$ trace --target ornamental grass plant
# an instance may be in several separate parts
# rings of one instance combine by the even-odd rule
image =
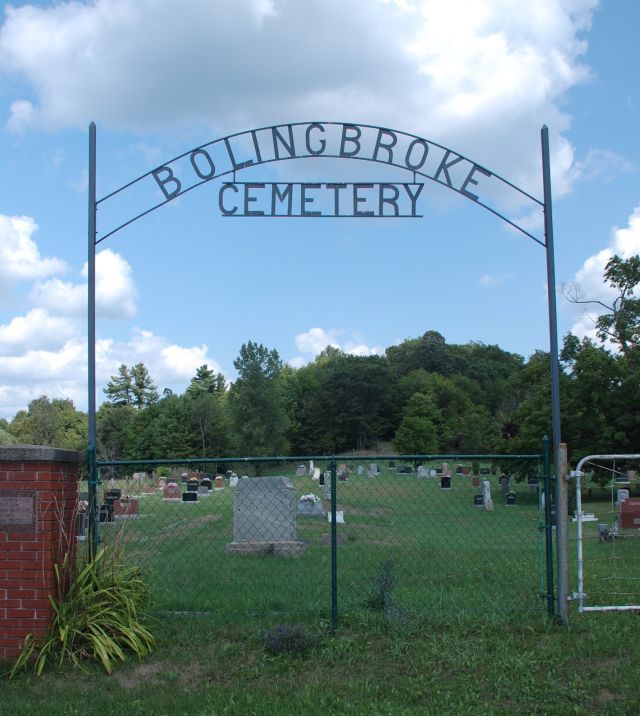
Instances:
[[[93,555],[88,548],[76,557],[65,556],[61,564],[55,564],[56,594],[49,597],[54,611],[49,634],[43,639],[34,639],[31,634],[26,638],[23,650],[10,672],[12,677],[18,672],[32,667],[35,674],[40,675],[48,664],[80,666],[84,660],[98,661],[109,674],[117,661],[125,661],[127,653],[133,653],[139,658],[149,654],[154,644],[154,638],[145,624],[144,608],[149,604],[150,592],[137,567],[125,563],[122,540],[100,547]]]

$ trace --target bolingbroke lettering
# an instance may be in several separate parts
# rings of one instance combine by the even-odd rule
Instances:
[[[387,153],[387,163],[392,164],[393,162],[393,148],[397,143],[397,136],[393,131],[385,129],[379,129],[373,154],[373,160],[378,162],[378,154],[381,149],[385,150]],[[383,142],[383,137],[388,138],[389,142]]]
[[[288,132],[288,143],[285,138],[279,131],[277,127],[272,128],[273,147],[274,151],[275,159],[280,159],[282,158],[279,153],[279,143],[282,144],[283,148],[288,152],[289,156],[288,158],[296,158],[292,125],[286,125]]]
[[[151,172],[159,187],[162,191],[167,201],[172,199],[180,194],[182,187],[181,182],[175,177],[172,169],[166,165],[155,169]],[[172,183],[175,188],[171,191],[167,190],[167,185]],[[161,173],[166,173],[165,177],[161,177]]]
[[[427,158],[429,150],[428,144],[423,139],[414,139],[409,146],[405,158],[405,166],[412,171],[417,171],[422,168]],[[411,159],[413,151],[415,147],[422,147],[422,154],[419,160],[416,164]]]
[[[233,171],[239,170],[249,166],[253,164],[253,160],[247,160],[243,162],[238,163],[236,160],[228,138],[225,138],[224,141],[228,154],[232,164]]]
[[[361,136],[362,132],[359,126],[344,123],[342,132],[340,148],[340,157],[353,157],[358,154],[361,148],[359,140]],[[356,147],[350,151],[346,151],[346,146],[347,142],[352,144]],[[352,132],[351,136],[349,136],[348,132]]]
[[[215,166],[211,157],[207,151],[203,149],[196,149],[190,153],[190,161],[193,168],[198,177],[204,180],[212,179],[215,175]],[[199,166],[197,160],[198,157],[202,157],[207,168],[207,171],[203,171]]]
[[[460,193],[473,200],[478,202],[479,196],[467,190],[468,184],[478,185],[478,181],[475,180],[474,175],[477,171],[478,172],[487,177],[491,177],[493,175],[488,171],[479,166],[474,164],[467,177],[460,188]]]
[[[310,138],[311,131],[315,129],[320,131],[323,135],[325,131],[324,126],[318,123],[311,123],[307,128],[305,134],[306,146],[307,152],[313,156],[318,156],[324,153],[326,146],[326,139],[320,139],[319,144],[321,149],[317,150],[312,149],[311,145]]]
[[[435,181],[439,181],[439,177],[441,173],[444,173],[447,186],[451,188],[454,188],[449,175],[448,170],[463,159],[461,156],[456,156],[456,158],[450,161],[448,161],[451,152],[447,150],[433,178]]]

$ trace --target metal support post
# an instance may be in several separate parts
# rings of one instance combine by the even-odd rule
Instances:
[[[333,457],[330,462],[331,484],[331,621],[333,630],[337,627],[338,618],[337,565],[337,520],[336,516],[337,496],[336,461]]]
[[[562,622],[566,621],[567,608],[566,601],[568,590],[565,577],[568,560],[567,554],[566,513],[566,482],[560,473],[566,475],[566,445],[564,451],[565,465],[562,473],[560,455],[561,433],[560,388],[560,375],[557,330],[557,315],[555,281],[555,272],[550,160],[548,128],[543,125],[541,133],[544,203],[544,220],[547,269],[547,283],[549,318],[552,428],[553,447],[556,479],[556,540],[558,575],[558,615]]]
[[[553,618],[555,611],[554,577],[553,574],[553,531],[551,507],[551,482],[549,452],[549,440],[547,436],[543,436],[543,440],[544,498],[545,542],[546,570],[546,588],[547,612],[549,617]]]
[[[89,162],[88,201],[88,300],[87,305],[88,315],[87,337],[88,345],[88,436],[87,462],[89,503],[88,512],[89,549],[94,555],[97,550],[98,542],[98,518],[96,460],[96,372],[95,349],[96,336],[95,323],[95,305],[96,203],[96,125],[92,122],[89,127]]]

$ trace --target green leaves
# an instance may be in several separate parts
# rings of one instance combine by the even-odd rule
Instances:
[[[39,643],[29,635],[25,641],[23,651],[10,672],[11,676],[28,667],[32,660],[34,673],[40,675],[47,664],[54,663],[61,668],[66,662],[77,668],[85,660],[97,661],[110,674],[116,662],[126,660],[126,652],[131,652],[140,658],[150,653],[154,643],[153,636],[143,623],[142,610],[149,600],[148,588],[140,576],[139,569],[125,564],[121,545],[110,545],[99,549],[93,558],[84,557],[73,563],[67,555],[62,563],[54,567],[58,594],[50,598],[54,613],[49,635]]]

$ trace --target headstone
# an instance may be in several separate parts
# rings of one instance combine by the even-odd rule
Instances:
[[[147,473],[145,472],[134,472],[132,476],[132,479],[138,481],[143,480],[147,478]]]
[[[182,502],[190,504],[197,503],[198,501],[198,492],[187,491],[187,492],[182,493]]]
[[[209,477],[205,477],[200,480],[200,487],[205,487],[208,491],[212,490],[212,481]]]
[[[479,495],[477,494],[473,496],[474,500],[474,506],[478,507],[482,507],[483,505],[483,495]]]
[[[115,519],[135,519],[139,517],[139,504],[137,499],[132,498],[127,500],[123,499],[116,500],[113,505],[113,514]]]
[[[417,469],[417,477],[420,479],[424,479],[428,477],[428,471],[426,467],[422,465],[419,465]]]
[[[435,478],[437,475],[438,474],[438,470],[436,469],[430,469],[428,472],[430,478]]]
[[[451,477],[452,476],[443,474],[441,477],[440,484],[441,489],[446,490],[452,489],[451,488]]]
[[[298,465],[296,469],[296,477],[299,477],[306,476],[306,469],[305,465]]]
[[[489,475],[490,473],[490,468],[485,467],[481,467],[480,470],[480,474],[483,475]]]
[[[199,482],[197,478],[189,478],[188,482],[187,483],[187,491],[189,492],[193,492],[197,493],[198,492]]]
[[[189,480],[195,480],[200,481],[201,477],[200,473],[196,471],[192,471],[189,476]]]
[[[398,469],[398,473],[401,474],[411,474],[413,469],[409,466],[403,466],[399,468]]]
[[[344,511],[342,510],[336,510],[336,524],[344,524]],[[328,518],[328,522],[331,523],[332,521],[332,515],[331,511],[328,511],[327,514]]]
[[[99,523],[108,523],[113,522],[114,517],[113,516],[113,503],[105,503],[100,506],[99,511]]]
[[[322,485],[323,489],[323,499],[328,500],[332,499],[331,498],[331,486],[329,481],[325,480],[324,484]]]
[[[368,472],[368,476],[370,477],[374,477],[378,476],[379,472],[379,468],[377,464],[372,462],[369,466]]]
[[[500,477],[500,489],[502,494],[505,495],[509,492],[509,478],[507,475],[503,474]]]
[[[297,507],[297,513],[299,517],[322,517],[324,513],[323,512],[322,499],[314,495],[305,495],[300,498]]]
[[[311,460],[309,462],[309,473],[314,473],[315,468],[314,467],[314,462],[315,461]]]
[[[435,468],[436,477],[438,475],[442,475],[443,473],[443,469],[441,468]]]
[[[214,483],[214,491],[219,491],[224,489],[224,480],[222,476],[218,474],[215,478]],[[229,479],[233,476],[233,472]]]
[[[483,509],[486,511],[493,511],[494,507],[491,494],[491,485],[489,479],[483,481]]]
[[[237,486],[239,478],[236,474],[233,474],[229,479],[229,484],[231,488],[235,488]]]
[[[165,485],[163,492],[163,501],[180,501],[182,494],[182,489],[176,484],[178,483],[170,482]]]
[[[234,540],[224,548],[227,554],[299,557],[305,549],[305,544],[297,539],[296,524],[297,505],[298,501],[291,481],[285,477],[256,477],[239,482],[234,492],[233,501]]]
[[[181,475],[181,483],[185,483],[186,485],[188,478],[188,474],[185,472],[184,471]]]
[[[451,477],[451,470],[448,464],[449,463],[444,462],[441,471],[443,476]]]
[[[516,492],[512,491],[509,491],[506,495],[505,503],[507,507],[513,507],[517,506],[517,497]]]
[[[349,473],[349,467],[345,464],[339,464],[337,470],[337,476],[339,480],[343,481],[347,481]]]
[[[317,480],[319,480],[321,473],[321,472],[320,468],[315,467],[312,471],[312,479]]]
[[[198,495],[201,497],[208,497],[210,493],[210,492],[209,488],[205,485],[201,484],[198,488]]]
[[[363,476],[364,474],[364,468],[362,465],[358,465],[357,468],[357,473],[359,476]]]
[[[113,501],[120,498],[122,494],[122,490],[119,488],[111,488],[106,492],[105,499],[107,499]]]
[[[457,475],[461,475],[464,473],[464,469],[462,465],[457,465],[456,468],[456,473]]]

